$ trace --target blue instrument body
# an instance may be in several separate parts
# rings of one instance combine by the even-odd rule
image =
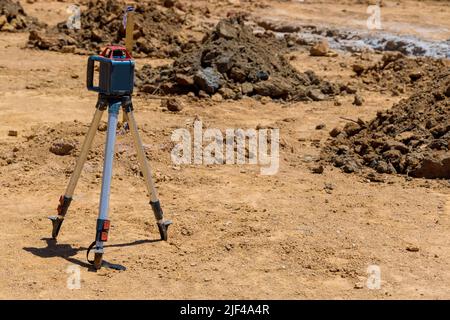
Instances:
[[[90,56],[88,59],[87,72],[87,89],[107,95],[116,96],[128,95],[132,94],[134,86],[134,78],[135,62],[123,46],[108,46],[101,55]],[[99,70],[98,85],[94,85],[94,68],[95,62],[99,62]]]

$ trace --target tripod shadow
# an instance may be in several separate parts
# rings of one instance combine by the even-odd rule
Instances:
[[[82,251],[87,251],[86,247],[73,248],[70,244],[58,244],[56,239],[50,238],[42,238],[41,240],[45,241],[47,246],[41,248],[29,247],[25,247],[22,249],[42,258],[47,258],[60,257],[72,263],[88,269],[90,271],[96,271],[90,263],[82,261],[73,257]],[[104,248],[113,247],[125,247],[144,244],[149,243],[153,243],[163,241],[159,239],[149,239],[145,240],[138,240],[128,243],[105,245]],[[107,264],[112,265],[106,261],[103,261]]]

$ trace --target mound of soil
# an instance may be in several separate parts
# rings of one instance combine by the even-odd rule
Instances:
[[[30,17],[25,13],[23,8],[19,2],[15,2],[10,0],[0,0],[0,31],[11,32],[26,30],[32,26],[33,24],[37,24],[36,19]]]
[[[142,92],[168,94],[185,94],[191,92],[204,97],[219,94],[226,99],[237,99],[243,96],[268,96],[272,98],[288,100],[323,100],[340,93],[340,86],[320,79],[311,70],[301,73],[296,71],[283,56],[287,49],[286,40],[277,40],[272,33],[261,33],[255,34],[249,26],[245,25],[243,16],[238,15],[220,21],[216,26],[203,40],[201,44],[193,45],[192,49],[178,57],[172,65],[154,69],[149,65],[145,65],[137,75],[136,83]]]
[[[0,171],[9,172],[11,176],[32,171],[33,175],[24,174],[33,180],[37,176],[62,176],[71,174],[88,130],[89,125],[75,120],[62,122],[50,126],[44,125],[36,125],[29,131],[19,135],[16,142],[0,145]],[[137,155],[130,133],[118,136],[115,152],[115,172],[128,176],[140,175],[140,170],[137,160]],[[92,147],[88,155],[87,162],[84,167],[84,176],[94,176],[101,177],[107,126],[106,122],[101,122]],[[155,139],[169,143],[170,139],[165,136],[166,132],[153,131],[145,125],[141,125],[139,129],[142,140],[150,144],[144,144],[146,154],[150,157],[170,162],[169,149],[165,149],[155,142]],[[119,122],[119,132],[122,124]]]
[[[414,177],[435,178],[450,178],[450,67],[434,76],[433,81],[407,99],[403,99],[390,110],[379,112],[373,120],[367,123],[361,120],[350,122],[342,129],[336,128],[329,133],[334,138],[325,149],[326,158],[337,167],[341,167],[346,172],[358,171],[365,165],[380,173],[407,174]]]
[[[44,32],[33,31],[30,35],[28,45],[39,49],[65,52],[88,53],[99,52],[106,44],[124,44],[125,32],[123,21],[125,2],[109,0],[90,0],[87,4],[87,10],[81,10],[80,20],[82,29],[69,29],[66,22],[61,22],[55,27],[48,29]],[[189,40],[183,39],[178,34],[185,21],[185,14],[174,5],[167,8],[158,5],[154,1],[140,3],[135,6],[135,22],[134,35],[135,43],[133,53],[136,57],[143,56],[162,57],[177,56],[181,51],[181,47]]]
[[[442,69],[446,68],[446,63],[444,59],[435,59],[424,57],[407,57],[399,52],[388,52],[383,55],[381,61],[371,65],[365,65],[363,61],[354,65],[353,69],[365,85],[365,90],[378,91],[386,91],[390,92],[394,95],[398,95],[420,89],[426,87]]]

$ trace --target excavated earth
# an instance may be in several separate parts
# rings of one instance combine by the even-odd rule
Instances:
[[[220,99],[238,99],[244,96],[267,97],[278,99],[300,101],[318,101],[325,100],[340,93],[342,89],[340,85],[323,80],[311,71],[299,72],[293,68],[284,56],[288,48],[285,40],[277,40],[272,33],[254,33],[252,28],[244,23],[244,17],[236,16],[227,19],[221,20],[211,32],[203,39],[202,43],[193,47],[193,49],[177,58],[173,64],[156,69],[149,65],[145,65],[137,75],[137,85],[143,92],[165,94],[184,94],[192,92],[201,97],[206,97],[216,95]]]
[[[45,30],[33,30],[30,34],[27,46],[45,50],[85,54],[100,51],[106,44],[124,44],[125,32],[122,18],[124,14],[125,2],[109,0],[89,0],[86,10],[81,10],[81,29],[68,28],[65,21]],[[178,35],[187,20],[187,13],[180,9],[187,10],[185,6],[181,6],[176,2],[167,3],[168,8],[158,5],[156,1],[135,4],[135,8],[134,56],[166,57],[179,55],[184,46],[195,39],[191,37]]]
[[[11,32],[26,30],[35,25],[40,25],[35,18],[29,17],[25,12],[23,8],[19,2],[8,0],[0,0],[0,31]]]
[[[358,171],[364,166],[368,166],[379,173],[406,174],[414,177],[450,179],[450,154],[449,150],[450,134],[450,67],[442,71],[435,74],[429,83],[423,88],[416,91],[410,98],[402,100],[387,111],[380,111],[374,119],[368,122],[360,120],[347,123],[343,129],[335,128],[329,134],[334,138],[325,150],[329,155],[329,160],[333,162],[335,166],[340,167],[347,173]]]
[[[382,55],[381,61],[373,63],[368,59],[366,54],[361,54],[359,60],[353,66],[353,70],[359,79],[363,84],[364,89],[371,91],[388,92],[395,96],[402,94],[420,90],[434,82],[436,74],[449,66],[448,60],[444,59],[435,59],[427,57],[408,57],[399,52],[388,52]]]

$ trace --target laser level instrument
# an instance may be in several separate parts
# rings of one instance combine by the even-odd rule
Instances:
[[[151,173],[151,169],[147,161],[143,146],[138,131],[133,111],[133,106],[131,97],[134,86],[134,71],[135,63],[127,49],[122,46],[109,46],[98,56],[89,57],[87,67],[87,89],[98,93],[98,99],[94,115],[75,167],[64,195],[60,197],[60,202],[57,211],[59,215],[50,217],[53,226],[52,237],[56,240],[72,199],[76,185],[78,181],[103,113],[108,109],[108,120],[100,201],[96,230],[95,240],[88,249],[88,256],[91,249],[95,248],[94,260],[88,260],[97,269],[101,268],[103,260],[104,244],[108,239],[108,232],[110,228],[110,222],[108,214],[115,140],[119,112],[121,107],[133,139],[137,152],[139,164],[145,180],[147,189],[150,196],[150,204],[157,222],[157,226],[162,240],[167,240],[168,227],[173,222],[164,219],[163,213]],[[95,62],[99,63],[98,85],[94,85],[94,70]]]

